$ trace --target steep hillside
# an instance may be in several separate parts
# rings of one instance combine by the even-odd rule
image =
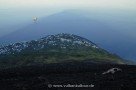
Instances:
[[[50,35],[48,36],[37,40],[33,40],[28,42],[24,42],[16,43],[5,46],[1,46],[0,49],[0,64],[1,62],[2,66],[9,65],[13,66],[24,65],[40,64],[49,63],[58,63],[62,62],[81,61],[89,61],[113,63],[123,63],[121,58],[119,56],[115,55],[114,55],[99,47],[97,45],[90,41],[86,39],[76,35],[70,34],[60,33],[62,34]]]

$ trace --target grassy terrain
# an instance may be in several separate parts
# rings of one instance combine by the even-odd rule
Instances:
[[[89,48],[85,49],[84,47],[84,49],[80,48],[81,49],[71,49],[65,50],[67,49],[52,49],[36,51],[24,51],[20,53],[16,53],[11,55],[5,55],[4,57],[4,55],[0,57],[0,67],[6,67],[19,66],[26,65],[41,64],[58,63],[64,62],[75,61],[81,62],[86,60],[95,61],[107,62],[114,63],[122,64],[123,62],[123,60],[119,57],[116,55],[111,54],[106,51],[102,49],[97,49]]]

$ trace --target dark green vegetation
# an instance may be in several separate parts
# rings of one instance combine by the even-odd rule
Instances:
[[[67,49],[69,50],[64,49],[66,50],[61,50],[60,48],[60,50],[56,48],[57,49],[46,50],[42,52],[33,52],[27,53],[29,52],[23,52],[18,54],[10,55],[5,55],[4,57],[0,57],[3,59],[0,61],[4,66],[4,64],[7,65],[5,64],[12,65],[27,65],[38,64],[55,63],[67,62],[76,61],[80,61],[78,62],[86,60],[89,61],[87,60],[96,61],[100,61],[112,63],[121,63],[121,61],[119,60],[121,60],[118,56],[110,54],[108,52],[101,50],[94,49],[90,48],[86,49],[86,50],[81,48],[77,50],[71,50]]]
[[[130,65],[109,64],[104,64],[88,62],[75,62],[71,63],[67,63],[40,65],[38,67],[38,65],[19,67],[15,68],[3,69],[0,70],[0,90],[136,90],[136,66]],[[94,85],[93,87],[85,88],[79,87],[81,88],[71,88],[57,87],[53,87],[49,88],[48,85],[69,85],[67,84],[74,85],[81,85],[79,84],[86,85]],[[120,71],[116,71],[116,72],[112,74],[113,73],[101,74],[104,72],[112,68],[118,68],[122,70]]]
[[[6,46],[0,47],[0,67],[2,68],[15,66],[30,65],[34,65],[52,63],[58,63],[76,61],[80,61],[78,62],[85,61],[96,61],[103,62],[116,63],[120,64],[123,63],[123,60],[118,56],[110,53],[103,49],[99,47],[95,44],[88,40],[79,36],[78,36],[71,34],[67,34],[61,33],[63,34],[52,35],[42,38],[38,40],[33,40],[29,42],[22,43],[18,43],[12,44]]]

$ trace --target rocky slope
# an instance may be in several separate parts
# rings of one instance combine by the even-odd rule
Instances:
[[[77,62],[79,63],[67,63],[55,64],[51,64],[40,66],[29,66],[14,68],[0,70],[0,90],[127,90],[135,90],[136,88],[136,66],[130,65],[102,64],[94,64],[86,62],[80,63],[82,62]],[[115,69],[115,68],[120,70],[116,70],[113,72],[110,71],[114,69]],[[78,87],[75,86],[77,85]]]
[[[99,47],[97,45],[90,41],[82,37],[75,35],[71,34],[61,33],[62,34],[51,35],[47,35],[49,36],[36,40],[34,40],[26,42],[15,43],[5,46],[1,46],[0,49],[0,63],[3,63],[11,65],[25,65],[34,64],[53,63],[63,62],[72,61],[86,61],[84,60],[91,61],[97,61],[115,63],[123,63],[122,59],[119,56],[115,55],[114,55]]]

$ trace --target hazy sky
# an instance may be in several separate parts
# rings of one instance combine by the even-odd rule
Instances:
[[[84,8],[97,7],[97,8],[101,7],[110,8],[114,8],[129,9],[136,9],[136,0],[0,0],[0,8],[4,8],[2,9],[9,8],[31,8],[35,7],[35,8],[39,7],[37,8],[43,7],[41,8],[46,7],[54,8],[58,7],[59,9],[59,7],[63,8],[61,7],[66,8],[71,8],[76,7],[81,8],[79,7]]]
[[[136,0],[0,0],[0,36],[4,35],[8,33],[12,32],[12,31],[17,29],[16,26],[17,24],[19,28],[20,23],[21,25],[24,21],[25,22],[31,21],[32,17],[35,16],[41,17],[50,15],[54,13],[57,13],[62,11],[75,9],[84,10],[88,11],[95,10],[99,9],[99,11],[109,10],[110,11],[118,11],[123,10],[129,14],[128,10],[129,11],[135,12],[136,10]],[[130,15],[131,16],[127,18],[129,18],[132,16]],[[12,30],[11,28],[12,26]]]

